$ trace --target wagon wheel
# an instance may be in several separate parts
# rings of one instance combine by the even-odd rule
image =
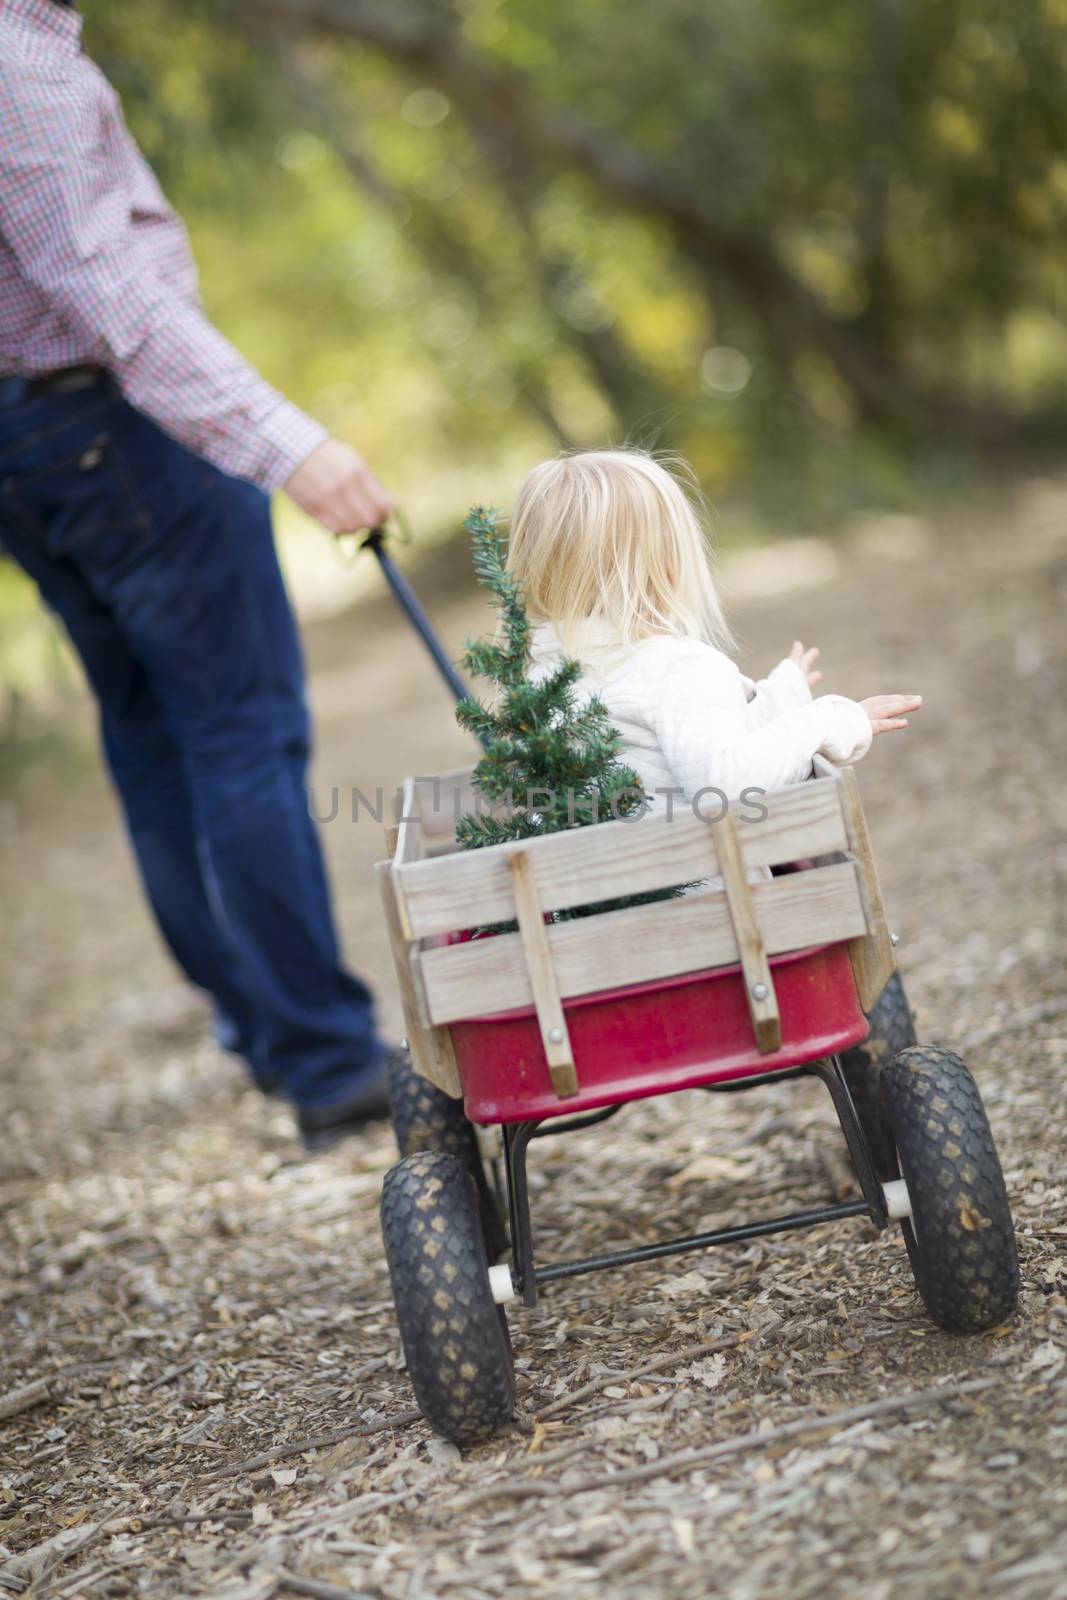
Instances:
[[[883,1067],[902,1051],[917,1044],[912,1015],[899,972],[894,972],[868,1017],[869,1033],[863,1042],[841,1053],[839,1057],[847,1085],[879,1179],[887,1182],[899,1175],[893,1143],[884,1121],[879,1085]]]
[[[1011,1212],[990,1126],[977,1086],[963,1061],[953,1053],[933,1046],[909,1047],[882,1068],[880,1083],[883,1113],[907,1187],[912,1216],[901,1223],[918,1291],[933,1321],[951,1332],[970,1333],[989,1329],[1013,1314],[1019,1294],[1019,1272]]]
[[[448,1096],[413,1069],[409,1051],[392,1051],[389,1060],[389,1082],[391,1115],[399,1152],[404,1157],[423,1151],[438,1151],[454,1155],[472,1175],[478,1194],[479,1207],[489,1259],[494,1262],[507,1248],[507,1231],[495,1187],[488,1181],[474,1126],[465,1115],[462,1102]]]
[[[490,1436],[512,1418],[515,1401],[515,1380],[506,1319],[493,1297],[475,1186],[469,1173],[457,1156],[426,1150],[406,1157],[386,1174],[381,1204],[382,1230],[405,1359],[420,1410],[436,1431],[462,1446]]]

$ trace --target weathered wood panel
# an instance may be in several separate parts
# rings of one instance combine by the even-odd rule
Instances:
[[[617,897],[633,895],[718,874],[710,827],[687,808],[670,820],[654,814],[634,822],[611,822],[524,842],[522,848],[531,852],[541,902],[546,911]],[[514,900],[505,846],[429,860],[403,860],[396,871],[402,918],[409,937],[416,939],[514,918]],[[846,849],[847,837],[841,809],[841,784],[829,780],[809,782],[766,796],[767,817],[756,821],[737,820],[746,870]]]
[[[558,924],[545,929],[561,996],[568,997],[738,962],[739,952],[725,896],[721,892],[681,898]],[[534,1004],[534,995],[519,934],[509,934],[423,950],[413,955],[431,1022],[438,1025]],[[812,945],[853,939],[865,933],[866,923],[855,864],[847,861],[750,885],[753,902],[766,952],[772,955]],[[506,911],[514,916],[514,900]]]

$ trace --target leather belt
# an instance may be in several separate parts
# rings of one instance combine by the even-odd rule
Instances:
[[[0,406],[10,407],[41,396],[70,394],[102,384],[109,376],[105,369],[87,364],[82,364],[32,376],[9,376],[0,378]]]

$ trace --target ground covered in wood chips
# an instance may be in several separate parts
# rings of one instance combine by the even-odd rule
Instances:
[[[844,540],[752,555],[729,567],[746,666],[769,665],[798,635],[823,647],[829,690],[922,690],[927,705],[910,734],[880,740],[861,778],[903,969],[924,1038],[960,1048],[977,1074],[995,1127],[1018,1225],[1025,1288],[1018,1320],[987,1337],[949,1338],[924,1319],[899,1235],[852,1222],[557,1286],[511,1320],[523,1410],[513,1430],[462,1456],[417,1419],[399,1352],[377,1224],[378,1188],[394,1153],[385,1128],[314,1160],[302,1157],[285,1107],[259,1098],[209,1040],[204,1012],[177,984],[144,914],[103,782],[92,773],[60,793],[44,771],[3,812],[3,1140],[0,1149],[0,1595],[269,1597],[727,1594],[733,1597],[1067,1596],[1067,997],[1063,961],[1067,880],[1067,482],[1031,481],[953,512],[866,522]],[[848,1189],[839,1136],[817,1084],[786,1084],[741,1096],[688,1095],[635,1106],[607,1127],[534,1149],[534,1203],[542,1256],[583,1253],[819,1202]],[[428,664],[386,605],[377,603],[311,631],[320,811],[338,785],[341,814],[325,830],[350,959],[375,982],[394,1030],[393,986],[370,873],[382,834],[373,818],[350,822],[349,793],[460,763],[467,751]],[[475,600],[449,597],[437,613],[454,647],[482,615]]]

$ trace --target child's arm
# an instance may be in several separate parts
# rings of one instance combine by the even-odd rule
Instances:
[[[822,679],[822,673],[814,666],[821,653],[817,647],[806,649],[800,641],[795,641],[789,656],[780,661],[767,677],[755,683],[753,696],[747,703],[748,725],[752,728],[759,728],[789,710],[812,703],[812,691]]]
[[[718,652],[697,644],[672,653],[659,682],[654,719],[656,737],[674,779],[690,800],[703,788],[721,789],[733,800],[746,788],[776,789],[806,779],[816,752],[841,765],[861,759],[876,733],[903,725],[902,712],[917,708],[917,697],[880,697],[867,707],[840,696],[826,696],[789,709],[758,728],[750,726],[736,666]]]

